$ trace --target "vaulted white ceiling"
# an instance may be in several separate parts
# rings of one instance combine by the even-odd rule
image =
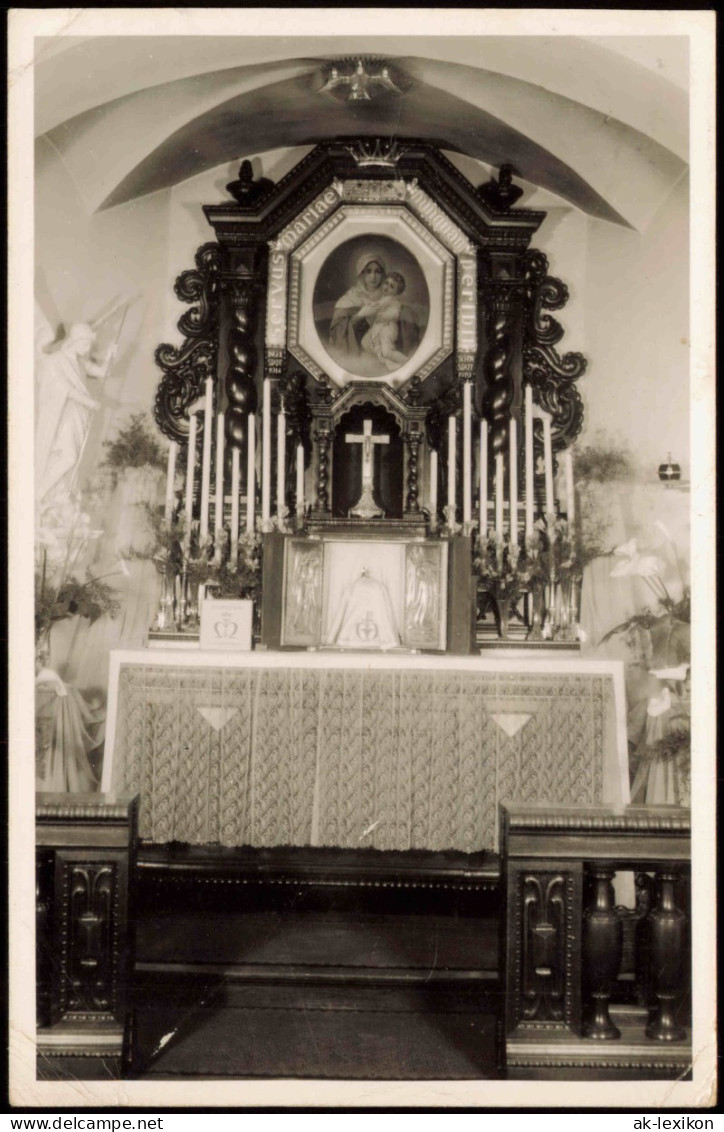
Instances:
[[[686,39],[590,40],[572,37],[329,37],[98,36],[39,40],[35,65],[36,134],[58,151],[90,212],[109,208],[171,186],[221,164],[288,146],[308,145],[340,135],[406,136],[429,140],[493,166],[511,162],[521,178],[552,193],[594,217],[641,229],[686,171],[689,148]],[[405,94],[352,103],[320,91],[329,62],[363,56],[388,61],[404,76]]]

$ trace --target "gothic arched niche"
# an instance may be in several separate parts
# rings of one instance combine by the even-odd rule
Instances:
[[[347,517],[359,498],[362,479],[362,443],[347,442],[347,435],[362,436],[365,421],[371,421],[372,437],[385,436],[389,438],[388,443],[376,443],[373,447],[373,495],[386,517],[401,518],[403,514],[403,445],[399,427],[393,415],[381,405],[367,403],[353,406],[341,419],[337,427],[332,448],[332,514],[339,518]]]

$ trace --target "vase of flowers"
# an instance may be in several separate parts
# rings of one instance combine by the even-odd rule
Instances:
[[[474,571],[480,579],[481,588],[494,606],[498,636],[503,640],[509,636],[511,616],[516,616],[516,607],[522,595],[529,590],[531,579],[531,565],[518,542],[496,532],[489,532],[479,541],[474,559]]]
[[[657,554],[639,552],[636,539],[614,550],[612,578],[637,577],[643,580],[651,596],[651,604],[609,631],[601,640],[602,645],[617,635],[626,642],[630,658],[626,670],[638,671],[640,685],[645,689],[645,714],[642,732],[633,738],[636,768],[631,788],[632,802],[688,805],[690,801],[691,696],[690,691],[690,592],[683,586],[680,601],[673,598],[663,580],[663,563]]]

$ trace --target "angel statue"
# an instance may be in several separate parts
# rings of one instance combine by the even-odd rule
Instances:
[[[36,333],[35,491],[37,509],[41,512],[66,502],[74,493],[79,465],[85,448],[94,414],[100,403],[91,396],[86,385],[86,378],[105,379],[117,348],[112,344],[99,363],[89,359],[96,337],[93,327],[86,324],[74,324],[64,339],[56,346],[47,349],[54,336],[47,321]]]

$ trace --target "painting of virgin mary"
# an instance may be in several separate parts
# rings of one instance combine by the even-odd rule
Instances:
[[[313,300],[315,324],[321,340],[332,358],[352,373],[364,377],[380,377],[392,372],[414,355],[422,339],[429,315],[429,295],[423,272],[414,256],[396,240],[378,235],[373,237],[355,237],[333,251],[320,271]],[[340,278],[346,283],[340,291]]]

